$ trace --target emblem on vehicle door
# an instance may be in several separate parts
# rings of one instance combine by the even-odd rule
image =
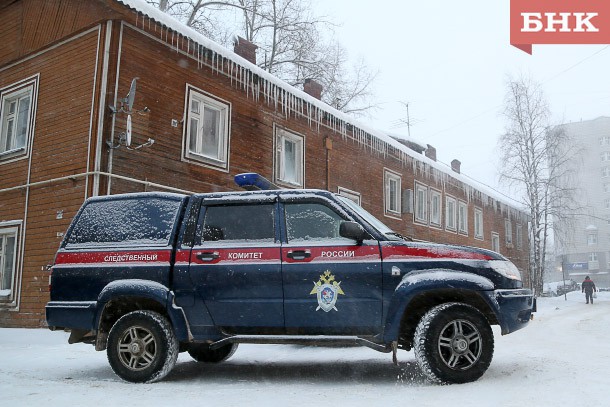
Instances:
[[[319,281],[314,283],[314,287],[309,294],[316,294],[318,303],[317,311],[321,309],[326,312],[333,310],[338,311],[335,305],[339,294],[344,295],[345,294],[340,286],[341,282],[335,281],[335,275],[334,277],[328,269],[320,277]]]

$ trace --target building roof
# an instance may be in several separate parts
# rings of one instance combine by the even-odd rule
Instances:
[[[312,126],[320,127],[324,121],[345,138],[350,138],[383,156],[394,155],[404,163],[412,166],[414,171],[419,168],[425,170],[429,168],[433,178],[445,181],[450,177],[462,183],[466,195],[472,195],[477,191],[512,208],[524,210],[516,201],[511,201],[505,196],[467,176],[453,171],[445,164],[435,161],[397,141],[397,134],[390,135],[386,132],[372,128],[300,90],[273,75],[221,45],[208,38],[143,0],[113,0],[124,5],[136,12],[136,26],[150,27],[150,20],[162,25],[161,37],[178,50],[186,44],[187,52],[203,65],[208,65],[234,79],[244,90],[248,96],[257,100],[261,98],[282,111],[287,117],[300,115],[306,117]],[[201,46],[212,52],[211,56],[201,50]],[[413,144],[425,146],[424,143],[412,140]],[[400,135],[398,138],[407,139],[406,135]]]

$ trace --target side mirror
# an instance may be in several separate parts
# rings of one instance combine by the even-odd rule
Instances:
[[[341,237],[343,237],[355,240],[359,243],[363,243],[361,242],[368,237],[368,233],[365,231],[361,225],[355,222],[349,221],[345,221],[340,224],[339,233]]]

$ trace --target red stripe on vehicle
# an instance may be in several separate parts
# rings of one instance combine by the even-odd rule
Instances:
[[[171,256],[171,250],[161,250],[159,251],[106,251],[84,252],[59,252],[56,258],[55,264],[96,264],[150,263],[169,263]]]
[[[191,263],[198,264],[239,263],[259,263],[280,262],[280,247],[268,248],[246,248],[234,249],[207,247],[199,247],[192,250],[190,257]],[[212,256],[216,258],[207,260],[201,259],[207,256]]]
[[[369,246],[319,246],[315,247],[309,246],[300,246],[286,247],[282,248],[282,255],[283,261],[288,263],[311,262],[347,262],[380,261],[379,247],[375,245]],[[297,253],[304,252],[310,255],[302,259],[298,260],[290,257],[289,253]]]
[[[486,254],[480,252],[451,247],[420,247],[398,246],[385,246],[382,248],[383,260],[399,260],[407,258],[414,259],[414,258],[423,259],[459,259],[482,260],[492,260],[493,258]]]

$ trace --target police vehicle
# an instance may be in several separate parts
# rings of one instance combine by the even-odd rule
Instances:
[[[518,268],[500,254],[482,249],[412,241],[394,232],[352,201],[326,191],[269,189],[274,185],[252,173],[236,176],[239,185],[263,190],[190,195],[146,193],[94,197],[86,200],[65,234],[50,272],[50,298],[45,311],[50,330],[70,330],[69,343],[83,342],[93,344],[98,351],[106,350],[110,366],[119,377],[130,382],[156,382],[169,374],[180,352],[186,351],[199,362],[218,363],[230,357],[241,343],[306,344],[357,344],[396,356],[397,350],[414,350],[416,360],[427,378],[436,383],[460,383],[474,381],[483,375],[492,360],[494,341],[491,325],[498,324],[505,335],[527,326],[536,305],[531,291],[523,286]]]

